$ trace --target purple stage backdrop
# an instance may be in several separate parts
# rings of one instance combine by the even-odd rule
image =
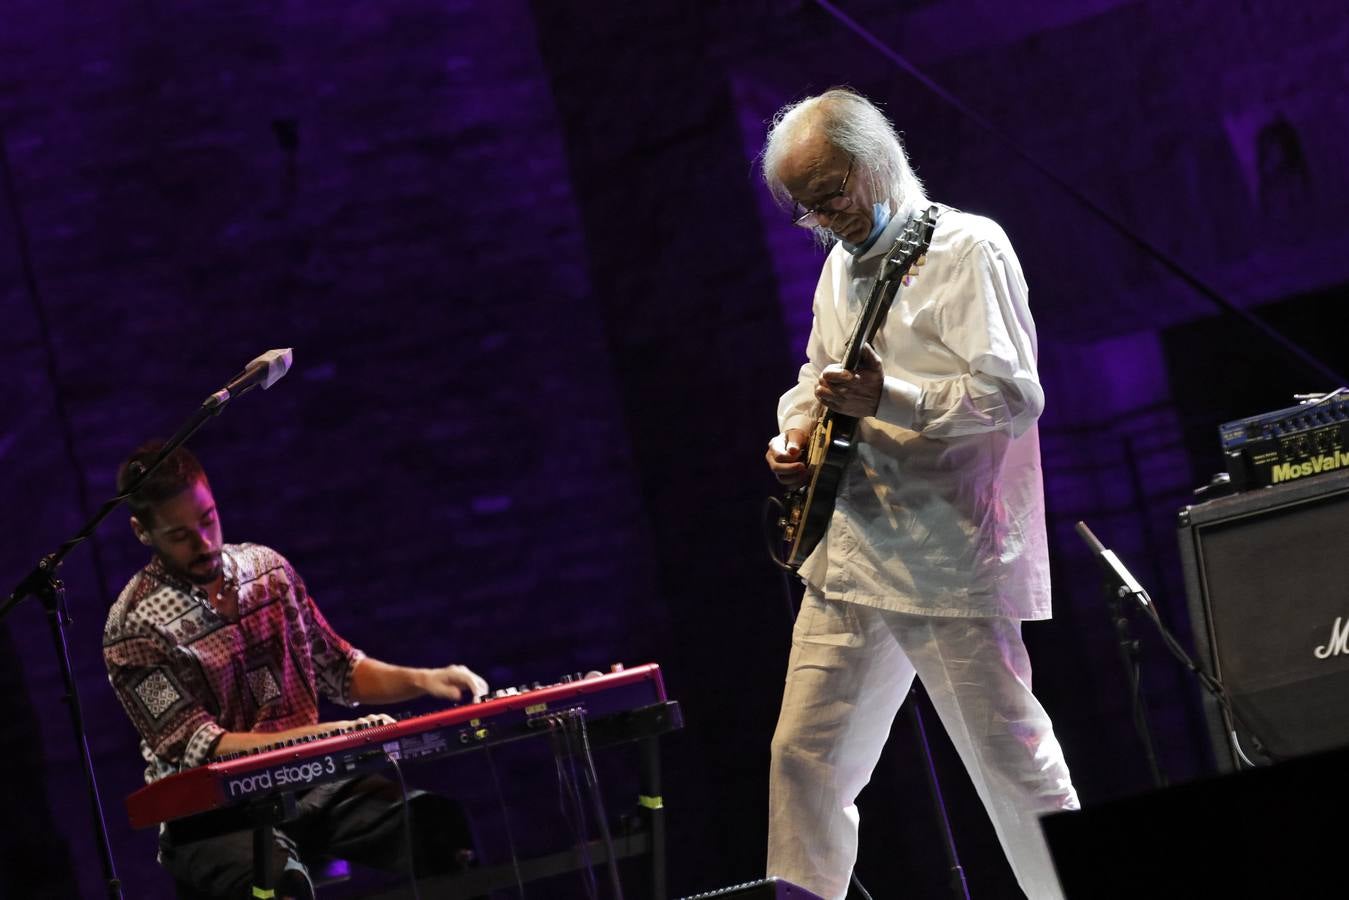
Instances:
[[[166,434],[247,361],[270,347],[294,347],[295,366],[282,383],[234,403],[192,441],[212,478],[227,540],[267,542],[291,558],[335,627],[372,656],[417,665],[465,662],[498,686],[553,680],[564,672],[659,661],[688,726],[664,742],[672,890],[676,896],[758,876],[764,861],[767,758],[790,634],[781,579],[765,560],[759,520],[776,398],[796,377],[820,255],[771,203],[753,171],[766,120],[785,101],[844,82],[878,99],[898,123],[933,198],[997,218],[1012,237],[1030,282],[1048,404],[1042,425],[1057,617],[1027,629],[1040,697],[1052,714],[1086,805],[1149,787],[1095,564],[1072,531],[1081,518],[1147,583],[1182,642],[1189,642],[1173,517],[1220,463],[1217,422],[1286,405],[1292,392],[1331,386],[1176,276],[1176,263],[1240,308],[1270,320],[1341,373],[1349,368],[1340,330],[1349,282],[1348,19],[1339,3],[969,0],[716,3],[555,0],[56,4],[11,0],[0,28],[0,346],[9,380],[0,397],[4,532],[0,568],[6,590],[109,496],[117,463],[143,438]],[[1,896],[101,897],[98,851],[42,609],[28,601],[0,625]],[[106,682],[99,646],[105,610],[145,557],[120,510],[65,563],[70,643],[118,869],[130,898],[173,896],[154,860],[155,835],[128,828],[121,801],[142,778],[134,733]],[[862,801],[861,874],[876,896],[945,897],[940,847],[910,733],[901,725]],[[1144,685],[1162,766],[1178,781],[1212,770],[1195,685],[1142,627]],[[497,759],[515,837],[529,850],[568,844],[548,752],[518,747]],[[933,728],[938,763],[974,896],[1012,896],[1014,882],[954,753]],[[409,774],[465,800],[488,863],[506,859],[504,816],[481,760],[459,760]],[[635,804],[635,762],[618,751],[600,760],[614,821]],[[584,896],[574,876],[545,895]]]

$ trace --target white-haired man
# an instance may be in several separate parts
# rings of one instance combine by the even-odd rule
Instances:
[[[795,485],[808,476],[802,448],[823,408],[861,419],[856,454],[842,477],[828,531],[798,571],[807,588],[795,629],[781,713],[772,749],[768,870],[832,900],[845,897],[857,850],[857,795],[872,775],[893,719],[915,676],[921,679],[987,810],[1021,887],[1032,900],[1062,895],[1036,819],[1041,812],[1077,808],[1077,797],[1050,719],[1034,696],[1020,622],[1050,617],[1050,593],[1036,421],[1044,405],[1036,364],[1036,339],[1019,262],[999,225],[941,205],[926,264],[914,283],[900,292],[882,329],[852,373],[838,364],[882,258],[909,218],[929,205],[892,125],[874,105],[854,91],[836,88],[783,109],[770,128],[762,159],[765,183],[797,223],[836,243],[825,260],[814,298],[814,322],[797,385],[782,395],[778,409],[780,430],[765,455],[779,482]]]

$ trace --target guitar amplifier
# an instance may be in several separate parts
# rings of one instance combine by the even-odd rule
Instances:
[[[683,898],[680,900],[710,900],[710,898],[726,898],[726,900],[823,900],[819,896],[782,879],[772,877],[767,879],[742,884],[718,890],[698,894]]]
[[[1233,487],[1239,491],[1285,483],[1321,474],[1349,468],[1349,391],[1337,391],[1316,401],[1222,424],[1219,428],[1220,441]]]
[[[1288,759],[1349,744],[1349,585],[1349,470],[1227,497],[1186,508],[1180,515],[1180,549],[1198,664],[1221,681],[1238,716],[1252,729],[1275,759]],[[1228,735],[1234,730],[1245,753],[1253,757],[1250,737],[1205,694],[1204,700],[1217,764],[1222,771],[1240,767]]]

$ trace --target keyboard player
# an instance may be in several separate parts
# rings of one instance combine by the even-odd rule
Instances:
[[[402,702],[425,694],[453,701],[485,695],[487,682],[462,664],[426,670],[394,665],[368,657],[331,629],[288,560],[261,544],[223,544],[220,516],[204,470],[190,450],[176,449],[128,500],[135,537],[153,551],[151,561],[130,580],[109,612],[103,646],[110,682],[140,735],[147,783],[220,756],[388,717],[376,715],[349,721],[319,722],[319,696],[345,706]],[[379,775],[369,775],[320,785],[299,795],[298,816],[275,829],[270,875],[279,897],[313,897],[306,860],[329,855],[396,871],[408,871],[398,785]],[[251,896],[254,864],[251,829],[180,844],[167,829],[161,833],[159,860],[175,881],[179,898],[232,900]],[[422,875],[454,871],[462,866],[472,841],[458,805],[447,798],[413,790],[409,796],[418,872]],[[119,467],[119,494],[160,454],[162,442],[141,446]]]

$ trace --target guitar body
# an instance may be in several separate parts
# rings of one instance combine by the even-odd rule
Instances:
[[[827,531],[834,510],[838,488],[855,451],[858,419],[826,410],[819,417],[811,436],[807,459],[808,476],[805,484],[788,492],[783,500],[783,514],[779,521],[785,554],[776,562],[796,571],[816,547]],[[844,368],[855,372],[863,345],[871,341],[883,323],[901,283],[907,283],[921,265],[935,228],[937,208],[931,207],[908,224],[887,255],[855,328],[842,361]]]
[[[783,538],[788,544],[785,564],[797,570],[814,549],[827,531],[835,505],[835,499],[846,467],[851,460],[855,447],[854,440],[858,419],[829,412],[820,421],[813,432],[807,458],[809,477],[806,483],[790,492],[786,499],[788,525],[784,526]]]

